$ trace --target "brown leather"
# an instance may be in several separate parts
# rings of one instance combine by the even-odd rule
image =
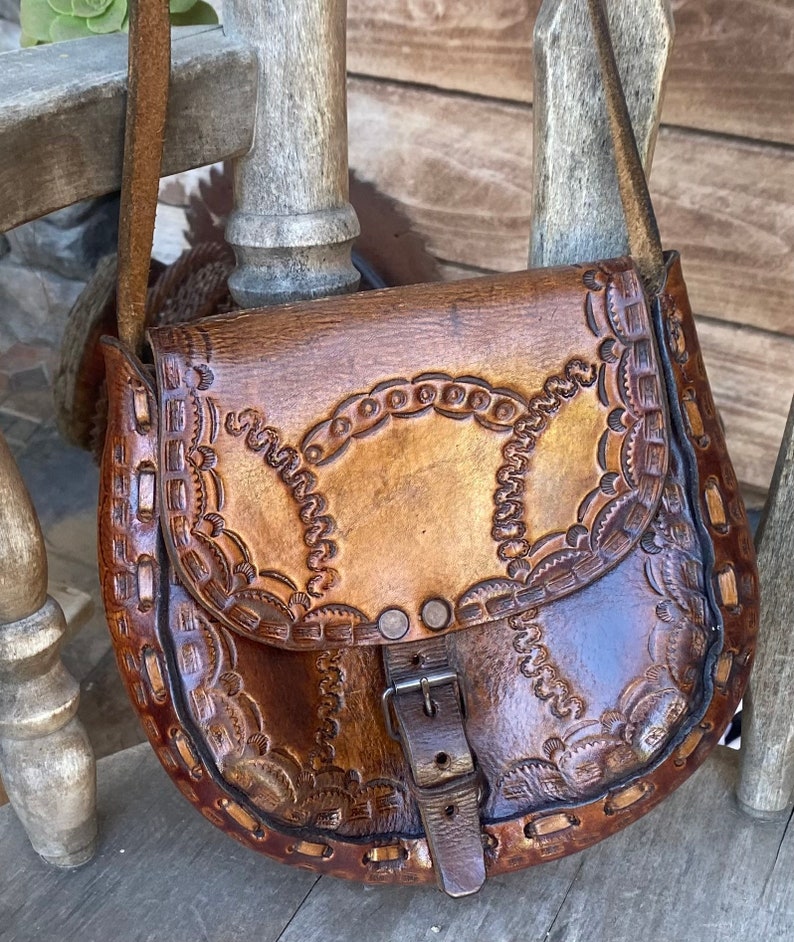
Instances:
[[[447,661],[466,689],[462,729],[477,775],[481,837],[487,874],[516,869],[587,846],[647,812],[699,764],[722,733],[741,695],[752,658],[758,603],[752,541],[702,364],[677,256],[669,257],[667,284],[649,308],[627,260],[455,284],[401,289],[240,314],[152,332],[154,376],[114,342],[106,350],[111,412],[103,468],[100,540],[103,593],[120,665],[151,741],[172,778],[207,818],[257,850],[298,865],[367,881],[413,882],[437,879],[413,772],[433,750],[465,758],[457,720],[434,741],[409,728],[407,748],[390,737],[381,701],[390,686],[382,654],[444,642]],[[407,416],[396,399],[377,427],[364,425],[390,390],[416,397]],[[399,638],[381,636],[377,627],[383,609],[400,609],[409,630]],[[477,883],[477,858],[465,837],[467,881]],[[343,437],[318,434],[339,418],[350,418]],[[317,441],[335,448],[326,464],[310,449]],[[443,856],[470,825],[441,840]],[[388,635],[402,630],[399,615],[382,622]],[[447,628],[442,608],[424,609],[430,599],[447,601]]]
[[[212,822],[248,846],[297,866],[373,882],[436,882],[453,896],[474,892],[487,874],[513,870],[584,848],[647,812],[701,762],[733,714],[749,672],[759,616],[753,544],[704,371],[677,255],[666,259],[665,283],[647,299],[636,265],[628,259],[285,306],[150,331],[154,367],[145,367],[118,341],[108,341],[109,428],[103,461],[99,548],[104,600],[120,666],[153,747],[185,796]],[[647,238],[636,250],[651,279],[658,237],[631,137],[599,0],[592,0],[618,163],[626,211]],[[145,240],[133,234],[126,265],[139,269]],[[135,30],[130,43],[140,69],[147,44]],[[132,148],[132,177],[151,162]]]
[[[439,596],[453,609],[446,632],[493,622],[579,590],[613,566],[630,550],[652,518],[664,485],[670,443],[661,374],[640,282],[625,262],[607,268],[556,272],[553,307],[548,303],[549,275],[535,272],[454,285],[427,287],[377,293],[332,304],[284,307],[264,317],[250,314],[151,332],[159,389],[162,512],[167,549],[181,580],[213,616],[238,633],[294,649],[384,643],[377,621],[386,609],[398,608],[409,616],[404,642],[437,634],[422,623],[421,608],[427,600]],[[567,452],[565,474],[556,474],[561,448]],[[250,485],[262,465],[272,470]]]
[[[394,645],[383,649],[387,686],[383,700],[387,724],[393,737],[401,741],[411,773],[411,793],[417,804],[440,887],[450,896],[463,896],[477,891],[485,881],[485,863],[480,831],[479,808],[481,784],[465,731],[465,681],[452,666],[446,638],[438,637],[414,644]],[[397,723],[391,721],[392,710]]]
[[[168,0],[136,0],[130,4],[127,116],[125,127],[124,158],[119,227],[119,263],[117,308],[119,337],[135,354],[140,354],[143,343],[150,262],[166,123],[170,69],[170,16]]]

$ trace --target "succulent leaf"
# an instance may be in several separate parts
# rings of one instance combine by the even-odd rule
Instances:
[[[48,4],[56,13],[70,16],[73,15],[72,4],[72,0],[47,0]]]
[[[171,18],[172,26],[203,25],[214,25],[218,23],[217,15],[213,7],[204,0],[198,0],[185,13],[172,13]]]
[[[85,19],[72,16],[62,15],[57,15],[50,29],[50,37],[53,42],[58,42],[62,41],[82,38],[91,35]]]
[[[47,42],[51,41],[50,29],[59,14],[44,0],[22,0],[20,11],[20,23],[23,34],[33,40],[41,42]]]
[[[128,31],[129,0],[20,0],[21,46],[27,47],[39,44],[86,37],[90,35]],[[204,0],[169,0],[172,26],[215,25],[218,21],[217,14],[212,6]]]
[[[86,18],[90,18],[98,16],[105,12],[112,2],[112,0],[72,0],[72,12],[75,17]]]
[[[127,0],[111,0],[110,6],[100,15],[87,20],[88,27],[91,32],[99,34],[110,33],[120,31],[126,18],[128,9]]]

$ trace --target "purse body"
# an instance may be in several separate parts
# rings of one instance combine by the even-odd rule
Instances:
[[[759,618],[753,543],[701,358],[678,257],[671,253],[661,293],[648,300],[630,259],[294,304],[151,331],[154,367],[144,367],[117,342],[106,343],[109,407],[99,520],[102,591],[121,671],[157,755],[184,795],[210,820],[246,845],[286,862],[368,882],[416,883],[437,880],[454,895],[472,890],[482,875],[513,870],[584,848],[647,812],[699,765],[730,720],[748,677]]]

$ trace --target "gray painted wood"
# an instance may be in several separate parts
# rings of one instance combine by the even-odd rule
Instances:
[[[82,199],[115,191],[120,187],[126,69],[126,35],[116,34],[22,50],[0,56],[0,232]],[[247,151],[252,139],[257,80],[255,55],[247,46],[225,37],[220,28],[175,30],[173,41],[172,80],[163,169],[164,176]]]
[[[260,95],[256,103],[255,133],[251,151],[234,162],[235,208],[228,222],[226,237],[237,253],[237,266],[228,283],[237,302],[245,308],[283,301],[307,299],[356,290],[359,276],[350,259],[352,243],[359,231],[357,218],[348,198],[345,50],[346,0],[279,0],[258,4],[247,0],[229,0],[225,7],[224,28],[232,38],[250,43],[258,52]]]
[[[351,927],[355,927],[356,938],[370,942],[504,942],[511,940],[530,942],[545,940],[547,930],[561,906],[570,885],[583,862],[582,857],[570,857],[519,873],[490,878],[476,895],[456,900],[444,896],[432,886],[415,889],[404,887],[363,887],[324,877],[316,885],[278,942],[328,942],[350,938]]]
[[[794,713],[791,707],[794,684],[794,404],[793,400],[764,514],[758,533],[759,563],[761,582],[761,627],[755,663],[744,705],[742,737],[742,770],[737,795],[741,805],[749,812],[763,815],[785,812],[794,797]]]
[[[619,195],[617,175],[594,40],[586,0],[545,0],[536,20],[534,39],[535,67],[533,202],[529,267],[541,267],[623,255],[628,251],[627,232]],[[647,174],[650,170],[660,117],[664,79],[673,37],[673,23],[669,0],[645,0],[629,3],[619,0],[608,0],[610,32],[639,151]]]
[[[31,852],[21,828],[8,808],[0,808],[0,941],[5,942],[165,942],[228,942],[245,939],[267,942],[277,939],[317,878],[311,874],[276,864],[235,843],[196,813],[168,779],[147,743],[99,762],[99,809],[102,825],[97,856],[83,868],[67,873],[49,868]]]
[[[719,748],[696,775],[639,823],[581,854],[489,882],[477,896],[454,902],[432,888],[368,887],[314,875],[269,861],[234,843],[194,812],[168,780],[148,745],[141,745],[99,762],[99,805],[103,826],[97,858],[77,872],[65,873],[49,869],[29,850],[23,831],[8,808],[0,808],[0,941],[8,942],[82,942],[109,939],[119,942],[255,939],[259,942],[340,942],[354,938],[377,942],[676,942],[733,942],[737,939],[782,940],[794,939],[794,832],[787,820],[761,821],[739,813],[731,799],[739,758],[732,750]]]

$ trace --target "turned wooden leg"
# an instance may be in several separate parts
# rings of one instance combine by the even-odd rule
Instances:
[[[346,0],[295,0],[258,3],[247,0],[229,0],[224,6],[224,33],[235,39],[249,43],[258,55],[260,95],[257,100],[253,145],[245,156],[234,161],[235,205],[225,233],[237,256],[237,266],[228,283],[235,299],[243,308],[355,291],[360,276],[351,262],[351,246],[360,229],[348,196],[347,131],[345,81]]]
[[[793,400],[757,541],[761,587],[761,627],[755,663],[744,702],[741,751],[741,771],[737,794],[740,806],[749,813],[762,816],[774,815],[786,810],[794,797],[794,404]]]
[[[76,717],[80,688],[60,661],[59,649],[67,626],[60,606],[46,595],[47,565],[42,533],[28,494],[4,438],[0,435],[0,656],[0,773],[9,799],[26,830],[34,849],[47,861],[61,867],[77,867],[94,855],[96,836],[96,786],[95,759],[84,728]]]

